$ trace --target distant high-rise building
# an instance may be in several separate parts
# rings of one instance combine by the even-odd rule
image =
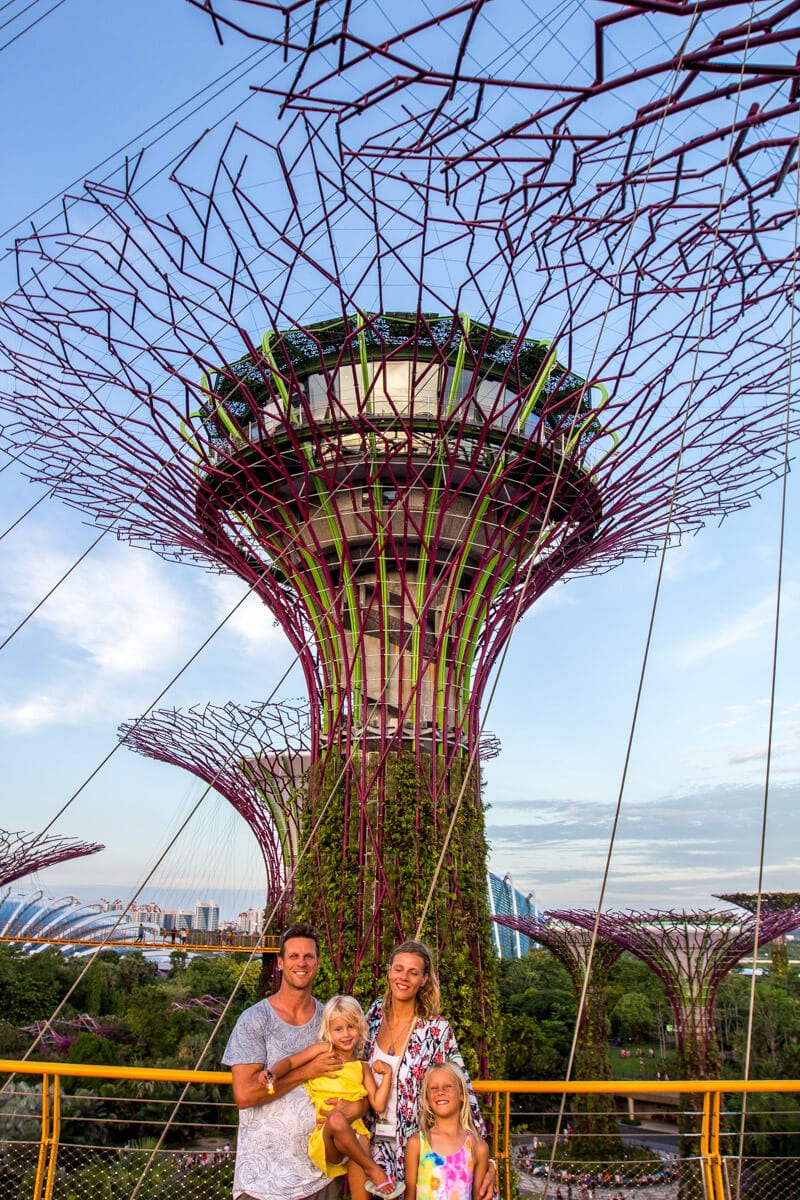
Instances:
[[[263,927],[265,913],[263,908],[252,909],[252,908],[239,913],[234,924],[234,928],[239,932],[246,934],[260,934]]]
[[[199,932],[213,932],[219,929],[219,908],[215,901],[197,901],[195,905],[194,918],[192,928]]]
[[[514,887],[511,875],[507,873],[502,879],[489,871],[488,876],[488,891],[489,909],[491,916],[518,916],[535,919],[537,915],[533,892],[525,895]],[[493,938],[496,950],[501,959],[521,958],[536,944],[530,938],[515,930],[500,926],[493,922]]]

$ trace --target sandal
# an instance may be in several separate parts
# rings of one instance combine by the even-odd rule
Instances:
[[[368,1193],[382,1198],[382,1200],[396,1200],[404,1194],[405,1188],[402,1183],[387,1180],[383,1183],[379,1184],[374,1184],[371,1180],[366,1180],[364,1185],[365,1189]]]

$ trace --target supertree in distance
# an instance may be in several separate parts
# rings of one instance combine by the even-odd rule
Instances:
[[[756,943],[765,944],[797,924],[799,909],[762,913],[759,924],[751,914],[743,917],[731,912],[702,911],[690,912],[606,912],[599,914],[581,910],[559,911],[551,914],[555,919],[572,922],[591,932],[597,927],[598,934],[644,961],[663,983],[674,1013],[680,1077],[686,1079],[714,1079],[720,1076],[720,1061],[714,1027],[714,1005],[720,982],[743,958],[752,952]]]
[[[287,884],[295,864],[305,779],[309,758],[309,706],[287,703],[263,705],[238,705],[231,702],[223,706],[208,704],[183,712],[173,709],[158,710],[136,721],[122,724],[120,731],[124,745],[144,756],[183,767],[222,794],[246,822],[257,841],[264,862],[266,884],[265,905],[277,926],[286,923],[292,893]]]
[[[751,914],[776,912],[792,909],[800,911],[800,893],[770,892],[764,893],[741,893],[715,894],[715,898],[727,904],[733,904],[744,909]],[[789,961],[785,933],[776,936],[771,943],[771,960],[773,973],[777,975],[789,973]]]
[[[607,1080],[612,1077],[608,1050],[609,1026],[605,997],[609,973],[623,952],[621,946],[573,923],[554,919],[546,914],[541,918],[497,914],[492,919],[498,924],[517,931],[545,947],[568,972],[579,1004],[575,1041],[574,1078],[581,1080]],[[587,1094],[574,1096],[577,1155],[584,1158],[609,1158],[619,1151],[619,1129],[613,1095]]]
[[[286,42],[286,61],[258,102],[273,124],[201,139],[175,171],[176,212],[155,214],[135,188],[136,171],[70,199],[63,226],[19,243],[19,290],[4,306],[6,441],[35,477],[133,543],[239,575],[274,613],[301,663],[309,699],[308,763],[297,825],[295,911],[320,926],[336,987],[369,995],[391,944],[417,932],[447,952],[446,1007],[467,1045],[479,1046],[490,1027],[494,971],[485,898],[485,843],[480,768],[481,723],[513,628],[540,594],[571,573],[605,570],[629,556],[644,556],[750,502],[781,466],[792,336],[795,253],[785,187],[796,178],[795,94],[781,108],[774,96],[789,76],[758,78],[763,107],[741,129],[727,89],[703,105],[701,137],[685,138],[684,40],[673,30],[675,53],[595,86],[577,86],[572,64],[545,54],[539,90],[530,88],[531,45],[549,43],[526,5],[510,1],[499,8],[477,4],[437,13],[421,42],[410,25],[393,45],[352,35],[346,3],[315,6],[305,43]],[[605,21],[582,18],[571,32],[602,57]],[[692,89],[715,75],[719,52],[708,46],[693,59]],[[317,15],[339,30],[333,64]],[[664,31],[631,59],[663,52]],[[620,9],[620,43],[634,22]],[[437,57],[440,38],[458,49]]]
[[[54,865],[97,853],[105,848],[102,844],[85,842],[53,835],[45,836],[0,830],[0,887]]]

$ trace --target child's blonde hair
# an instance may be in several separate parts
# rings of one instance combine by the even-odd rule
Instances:
[[[327,1002],[323,1009],[320,1026],[319,1035],[321,1040],[331,1042],[331,1036],[330,1029],[333,1019],[340,1016],[345,1020],[346,1024],[356,1029],[358,1033],[358,1041],[354,1049],[356,1058],[362,1053],[368,1037],[368,1028],[365,1016],[361,1007],[354,997],[347,995],[336,995]]]
[[[461,1104],[459,1116],[459,1123],[461,1127],[477,1135],[477,1131],[472,1113],[466,1076],[456,1063],[446,1060],[441,1063],[432,1065],[427,1071],[423,1079],[419,1104],[420,1110],[419,1121],[422,1131],[427,1134],[431,1131],[436,1122],[436,1115],[431,1106],[429,1094],[431,1074],[435,1071],[443,1071],[450,1075],[457,1082],[460,1093]]]

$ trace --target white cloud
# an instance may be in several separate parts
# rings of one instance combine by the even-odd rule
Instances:
[[[768,753],[768,746],[764,745],[732,754],[729,761],[733,764],[742,764],[754,761],[765,761]],[[771,750],[772,758],[782,756],[797,750],[800,746],[800,731],[792,738],[780,741],[773,741]]]
[[[774,627],[776,606],[774,594],[768,594],[731,620],[723,622],[715,628],[688,640],[676,649],[676,658],[683,667],[694,665],[703,660],[766,637]],[[794,598],[794,589],[787,589],[784,599],[784,617],[788,615],[788,609]]]
[[[32,618],[56,637],[65,653],[81,655],[100,671],[118,675],[136,675],[149,672],[174,651],[175,643],[181,640],[184,606],[178,591],[165,579],[166,569],[154,556],[117,545],[100,545],[59,584],[75,559],[49,544],[49,539],[34,534],[4,573],[0,600],[9,626],[25,615],[56,585],[56,589]]]
[[[257,596],[251,593],[243,600],[248,587],[245,581],[233,576],[208,574],[203,577],[203,583],[213,598],[216,619],[220,620],[232,613],[223,627],[252,647],[273,648],[285,645],[285,636],[277,625],[273,614]]]
[[[654,803],[625,802],[612,851],[606,907],[713,906],[712,892],[754,889],[764,792],[757,784],[702,788],[679,795],[663,795]],[[596,904],[608,853],[613,805],[533,799],[525,806],[501,803],[499,819],[493,806],[488,817],[492,869],[502,875],[508,870],[523,893],[535,887],[541,908]],[[798,797],[797,785],[772,788],[768,830],[769,890],[788,890],[796,876],[800,845],[794,821]]]
[[[0,724],[7,733],[29,734],[55,724],[75,724],[90,719],[107,705],[108,696],[94,687],[78,689],[75,679],[70,675],[55,686],[37,693],[35,690],[15,703],[0,699]]]
[[[718,570],[722,561],[720,557],[709,552],[708,539],[699,536],[684,541],[680,546],[671,548],[666,555],[664,561],[664,578],[674,583],[702,576]]]

